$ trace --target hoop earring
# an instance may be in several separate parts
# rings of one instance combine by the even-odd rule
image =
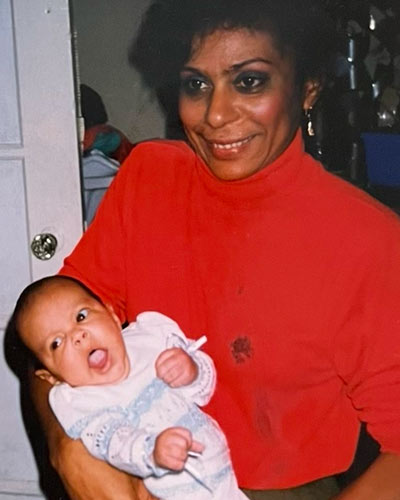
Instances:
[[[312,110],[312,106],[310,106],[305,112],[307,120],[307,132],[310,137],[311,137],[315,136],[315,132],[313,127],[311,111]]]

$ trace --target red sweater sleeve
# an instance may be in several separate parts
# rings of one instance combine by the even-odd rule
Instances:
[[[134,182],[133,177],[137,155],[133,153],[121,168],[105,195],[97,211],[95,218],[75,248],[71,255],[66,258],[60,274],[71,276],[84,283],[106,303],[111,304],[123,323],[126,319],[126,255],[125,220],[127,215],[124,209],[134,194]]]
[[[354,268],[354,273],[347,273],[356,284],[354,300],[348,300],[352,305],[335,347],[337,368],[339,374],[344,380],[347,393],[359,415],[361,421],[367,422],[368,431],[381,444],[381,451],[400,453],[400,270],[400,234],[398,221],[393,216],[392,225],[390,220],[383,226],[378,224],[373,240],[369,241],[363,253],[364,262]]]

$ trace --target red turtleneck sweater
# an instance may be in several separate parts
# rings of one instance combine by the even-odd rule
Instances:
[[[287,488],[347,469],[353,458],[359,431],[359,420],[367,421],[369,430],[385,450],[400,453],[400,223],[396,216],[362,192],[330,174],[303,151],[300,131],[285,152],[273,163],[244,181],[218,181],[185,142],[157,141],[143,143],[134,149],[107,193],[95,219],[61,272],[78,278],[112,304],[122,319],[132,320],[142,311],[157,310],[175,319],[189,337],[208,336],[204,349],[213,357],[217,368],[218,382],[216,393],[207,411],[216,418],[227,435],[240,486],[254,489]]]

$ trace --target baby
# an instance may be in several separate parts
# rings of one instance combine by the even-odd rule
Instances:
[[[197,350],[204,341],[204,337],[195,342],[186,338],[176,323],[160,313],[145,312],[121,332],[121,323],[110,305],[104,304],[89,290],[77,281],[67,277],[53,276],[32,283],[21,294],[14,312],[15,325],[22,340],[43,365],[35,374],[52,384],[49,397],[50,405],[67,434],[74,439],[81,439],[91,454],[126,472],[142,477],[148,490],[159,499],[216,499],[243,500],[247,498],[239,489],[232,467],[226,439],[217,423],[198,408],[209,401],[215,388],[215,368],[209,356]]]

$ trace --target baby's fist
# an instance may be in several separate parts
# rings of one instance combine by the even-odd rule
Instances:
[[[184,467],[188,456],[188,452],[191,451],[199,453],[203,451],[204,447],[202,444],[192,439],[192,434],[188,429],[179,427],[173,427],[167,429],[160,433],[156,439],[153,455],[155,464],[160,467],[176,471],[181,471]]]
[[[173,388],[179,387],[191,384],[197,377],[198,373],[197,365],[193,360],[190,355],[180,348],[173,348],[167,349],[160,354],[157,359],[155,365],[157,377]]]

